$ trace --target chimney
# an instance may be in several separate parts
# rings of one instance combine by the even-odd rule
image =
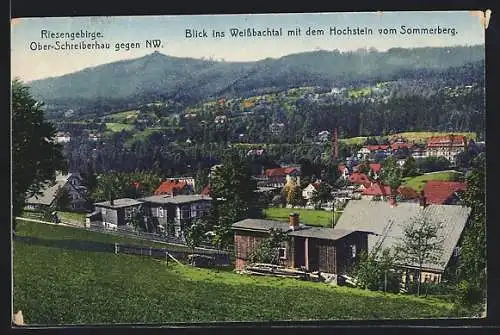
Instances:
[[[427,207],[427,204],[425,195],[423,189],[420,193],[420,206],[424,208]]]
[[[396,207],[397,205],[396,196],[394,195],[390,195],[389,197],[389,201],[391,208]]]
[[[297,230],[299,226],[299,214],[295,212],[294,212],[289,215],[289,228],[293,231]]]

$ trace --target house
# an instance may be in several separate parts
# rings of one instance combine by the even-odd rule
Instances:
[[[271,229],[277,229],[287,233],[289,240],[283,242],[278,251],[282,265],[291,268],[301,268],[311,272],[318,271],[334,274],[345,274],[349,272],[363,250],[367,250],[368,236],[367,232],[355,231],[350,229],[344,230],[331,228],[313,227],[300,224],[298,213],[291,213],[288,222],[258,219],[246,219],[233,224],[234,239],[236,262],[236,270],[242,271],[249,261],[252,253],[264,239],[269,236]]]
[[[361,194],[362,195],[362,199],[372,200],[377,199],[384,200],[388,200],[392,193],[391,187],[388,185],[384,185],[380,183],[372,183],[371,185],[363,190]]]
[[[363,160],[369,159],[368,158],[371,152],[367,147],[362,147],[359,151],[358,149],[357,155],[358,159]]]
[[[465,151],[467,146],[467,141],[465,136],[459,135],[452,135],[439,136],[431,137],[427,139],[427,152],[426,150],[427,157],[444,157],[450,161],[453,165],[455,162],[455,156],[459,153]]]
[[[321,182],[317,181],[313,183],[311,183],[304,188],[302,192],[302,197],[307,200],[311,200],[315,192],[319,189],[320,183]]]
[[[318,140],[321,142],[325,142],[329,141],[331,137],[331,133],[329,131],[325,130],[320,132],[319,132],[317,136],[318,136]]]
[[[466,189],[466,183],[462,182],[443,181],[429,180],[424,186],[423,190],[429,204],[449,205],[456,204],[460,202],[460,192],[464,192]]]
[[[285,126],[283,123],[272,123],[269,127],[270,130],[273,135],[279,135],[283,130]]]
[[[129,219],[131,214],[142,205],[142,202],[135,199],[125,198],[111,200],[109,201],[94,203],[95,211],[87,216],[89,221],[96,222],[102,225],[106,228],[117,229],[115,228],[130,226]]]
[[[412,150],[412,157],[417,159],[419,158],[423,158],[427,157],[427,153],[426,149],[418,146],[414,146]]]
[[[91,141],[96,141],[100,140],[101,136],[98,134],[97,134],[92,133],[88,134],[88,139]]]
[[[423,212],[427,218],[438,221],[441,225],[438,231],[438,235],[444,238],[443,247],[437,261],[429,262],[423,265],[422,280],[427,280],[439,282],[444,271],[448,264],[452,264],[455,260],[454,252],[471,212],[471,208],[454,205],[443,205],[427,204],[425,196],[419,203],[404,202],[391,206],[386,202],[362,200],[350,201],[347,205],[335,226],[335,229],[355,230],[371,232],[368,238],[368,252],[373,252],[397,246],[404,234],[403,230],[406,224],[410,223],[414,217]],[[419,265],[408,261],[398,265],[405,270],[405,278],[414,278],[413,274]]]
[[[266,186],[277,187],[284,187],[288,183],[293,181],[300,185],[300,172],[298,168],[292,167],[280,167],[282,168],[265,169],[263,178],[264,177],[266,181]]]
[[[160,227],[165,230],[168,236],[173,236],[184,239],[186,230],[196,219],[201,218],[209,214],[211,202],[212,198],[202,195],[178,195],[174,196],[162,195],[156,195],[140,199],[144,204],[145,214],[149,219],[153,226]]]
[[[69,133],[59,132],[55,134],[55,141],[58,143],[67,143],[71,141],[71,136]]]
[[[87,193],[87,189],[83,184],[83,179],[79,173],[71,173],[67,174],[57,173],[54,181],[47,182],[45,187],[41,191],[41,195],[34,195],[26,199],[25,206],[28,209],[37,210],[50,207],[55,207],[59,192],[60,189],[65,189],[69,197],[69,204],[68,209],[73,210],[81,210],[85,209]]]
[[[352,184],[359,185],[363,186],[363,188],[367,188],[371,186],[372,182],[368,176],[366,174],[358,172],[353,172],[349,177],[348,179]]]
[[[340,177],[344,179],[348,179],[349,175],[349,171],[348,167],[344,164],[339,164],[338,167],[338,169],[340,173]]]
[[[193,194],[194,193],[192,185],[189,185],[187,181],[174,179],[170,179],[161,183],[159,187],[155,190],[154,195],[167,195],[169,196]]]

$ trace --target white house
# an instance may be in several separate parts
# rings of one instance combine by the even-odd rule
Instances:
[[[311,183],[303,189],[302,194],[303,198],[309,201],[311,200],[314,194],[314,192],[318,190],[319,186],[319,182],[314,182],[316,183]]]
[[[58,132],[55,137],[55,141],[58,143],[67,143],[71,141],[71,137],[69,133]]]
[[[357,155],[358,159],[362,160],[367,159],[369,155],[372,152],[366,147],[362,147],[357,153]]]

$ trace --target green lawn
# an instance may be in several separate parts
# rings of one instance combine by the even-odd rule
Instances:
[[[116,123],[106,123],[106,125],[107,129],[113,132],[119,132],[123,130],[132,130],[133,128],[133,126],[128,124]]]
[[[378,293],[363,290],[329,286],[325,284],[286,279],[240,275],[227,270],[217,271],[190,267],[139,256],[98,252],[86,252],[60,249],[15,241],[13,248],[14,311],[22,310],[25,322],[29,324],[47,325],[51,324],[152,323],[226,321],[251,321],[329,319],[398,319],[447,317],[455,315],[453,305],[436,298],[419,298],[408,296]]]
[[[433,180],[446,181],[454,181],[460,174],[459,172],[449,171],[444,171],[442,172],[438,172],[409,178],[405,178],[404,185],[412,188],[419,192],[423,189],[427,181]]]
[[[332,221],[332,212],[323,210],[300,209],[282,208],[278,208],[274,207],[264,209],[264,213],[267,219],[278,220],[288,220],[290,213],[295,212],[299,213],[300,221],[305,224],[314,226],[318,226],[331,227]],[[340,217],[340,213],[335,212],[336,220]]]
[[[192,251],[188,247],[155,242],[131,237],[124,237],[116,235],[91,231],[73,227],[52,225],[40,223],[19,220],[18,226],[16,230],[17,235],[22,236],[36,236],[51,240],[69,240],[88,241],[104,243],[116,243],[131,244],[141,246],[148,246],[160,248],[167,248],[173,251]]]

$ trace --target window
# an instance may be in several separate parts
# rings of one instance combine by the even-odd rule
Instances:
[[[278,248],[278,253],[279,259],[286,259],[286,248]]]
[[[356,256],[356,245],[351,245],[350,248],[351,248],[352,258],[355,258]]]
[[[455,247],[453,251],[453,255],[454,257],[458,257],[460,253],[460,247]]]
[[[102,208],[101,211],[102,214],[106,214],[106,209],[104,208]]]
[[[163,218],[164,216],[164,209],[161,207],[159,207],[158,210],[158,217],[159,217]]]

